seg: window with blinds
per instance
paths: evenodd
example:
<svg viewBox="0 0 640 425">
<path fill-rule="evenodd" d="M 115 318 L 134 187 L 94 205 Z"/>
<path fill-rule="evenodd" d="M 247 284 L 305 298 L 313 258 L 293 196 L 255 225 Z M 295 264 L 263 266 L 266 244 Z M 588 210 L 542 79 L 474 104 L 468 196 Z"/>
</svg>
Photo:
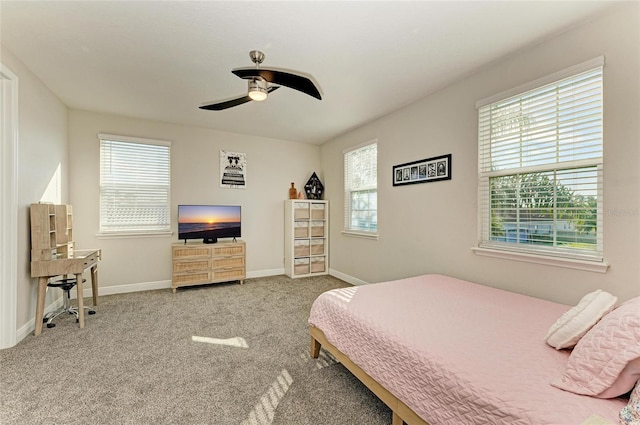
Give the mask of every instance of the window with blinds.
<svg viewBox="0 0 640 425">
<path fill-rule="evenodd" d="M 373 141 L 344 152 L 344 185 L 345 204 L 344 219 L 345 233 L 358 233 L 366 235 L 377 235 L 377 142 Z"/>
<path fill-rule="evenodd" d="M 480 247 L 595 261 L 603 261 L 602 235 L 603 195 L 603 58 L 599 58 L 537 82 L 536 87 L 502 99 L 479 103 L 479 181 Z"/>
<path fill-rule="evenodd" d="M 100 233 L 106 234 L 135 233 L 157 233 L 170 231 L 170 142 L 100 134 Z"/>
</svg>

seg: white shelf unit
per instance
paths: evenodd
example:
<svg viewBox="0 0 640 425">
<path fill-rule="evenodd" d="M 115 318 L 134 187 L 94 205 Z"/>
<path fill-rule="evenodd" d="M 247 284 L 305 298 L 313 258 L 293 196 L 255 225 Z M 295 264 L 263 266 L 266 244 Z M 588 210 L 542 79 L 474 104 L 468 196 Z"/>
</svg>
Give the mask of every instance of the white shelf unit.
<svg viewBox="0 0 640 425">
<path fill-rule="evenodd" d="M 329 266 L 329 201 L 317 200 L 285 200 L 285 274 L 292 278 L 297 278 L 318 275 L 328 274 Z"/>
</svg>

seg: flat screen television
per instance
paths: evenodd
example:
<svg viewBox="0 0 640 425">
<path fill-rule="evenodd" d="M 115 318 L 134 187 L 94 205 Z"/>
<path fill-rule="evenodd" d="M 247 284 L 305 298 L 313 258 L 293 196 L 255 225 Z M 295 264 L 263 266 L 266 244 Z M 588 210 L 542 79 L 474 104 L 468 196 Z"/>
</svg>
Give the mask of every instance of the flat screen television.
<svg viewBox="0 0 640 425">
<path fill-rule="evenodd" d="M 219 238 L 236 238 L 241 237 L 241 207 L 236 205 L 178 205 L 178 239 L 186 241 L 189 239 L 201 239 L 205 243 L 216 243 Z"/>
</svg>

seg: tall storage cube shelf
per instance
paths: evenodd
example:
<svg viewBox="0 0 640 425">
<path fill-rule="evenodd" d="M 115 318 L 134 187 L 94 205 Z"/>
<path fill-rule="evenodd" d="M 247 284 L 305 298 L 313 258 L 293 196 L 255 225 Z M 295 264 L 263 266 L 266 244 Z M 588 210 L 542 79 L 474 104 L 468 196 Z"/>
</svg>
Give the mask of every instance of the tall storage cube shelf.
<svg viewBox="0 0 640 425">
<path fill-rule="evenodd" d="M 219 242 L 214 244 L 194 243 L 173 243 L 172 248 L 173 271 L 172 276 L 172 289 L 175 294 L 178 287 L 239 280 L 242 285 L 246 276 L 246 247 L 243 241 L 236 242 Z"/>
<path fill-rule="evenodd" d="M 286 200 L 285 205 L 285 272 L 288 277 L 295 278 L 317 275 L 328 274 L 329 244 L 329 206 L 328 201 L 314 200 Z"/>
</svg>

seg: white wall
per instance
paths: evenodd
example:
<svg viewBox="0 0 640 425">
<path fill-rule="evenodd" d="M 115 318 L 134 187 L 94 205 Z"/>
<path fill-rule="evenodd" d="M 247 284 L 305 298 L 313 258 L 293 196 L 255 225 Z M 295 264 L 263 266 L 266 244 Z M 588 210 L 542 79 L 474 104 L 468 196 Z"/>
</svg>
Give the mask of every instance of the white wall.
<svg viewBox="0 0 640 425">
<path fill-rule="evenodd" d="M 238 204 L 242 206 L 242 238 L 247 244 L 247 272 L 249 277 L 283 273 L 284 231 L 284 204 L 292 181 L 300 190 L 313 171 L 319 172 L 319 146 L 229 133 L 84 111 L 72 110 L 70 114 L 70 183 L 71 203 L 74 209 L 74 236 L 77 248 L 102 248 L 104 258 L 99 265 L 100 290 L 102 294 L 169 286 L 171 277 L 171 243 L 177 242 L 177 204 Z M 98 132 L 171 141 L 172 169 L 171 204 L 173 237 L 127 238 L 105 239 L 96 237 L 99 226 L 99 147 Z M 219 184 L 219 150 L 247 153 L 247 189 L 222 189 Z"/>
<path fill-rule="evenodd" d="M 377 282 L 425 273 L 441 273 L 573 305 L 586 293 L 599 288 L 615 294 L 622 300 L 640 294 L 639 160 L 640 72 L 640 3 L 630 2 L 616 8 L 607 15 L 506 58 L 408 107 L 324 144 L 321 153 L 327 195 L 331 202 L 331 269 L 356 280 Z M 604 255 L 612 267 L 604 274 L 483 257 L 473 254 L 471 248 L 477 244 L 477 113 L 474 102 L 489 96 L 601 55 L 606 57 L 604 80 L 604 132 L 605 180 Z M 343 149 L 374 138 L 378 138 L 378 200 L 379 240 L 375 241 L 344 236 L 340 233 L 344 206 L 342 197 Z M 393 165 L 449 153 L 453 154 L 452 180 L 448 181 L 392 187 L 391 171 Z"/>
<path fill-rule="evenodd" d="M 102 248 L 104 259 L 99 267 L 102 294 L 165 285 L 170 281 L 170 245 L 176 238 L 98 239 L 98 132 L 104 132 L 172 141 L 172 219 L 175 232 L 176 206 L 180 203 L 235 203 L 243 205 L 243 238 L 248 243 L 247 268 L 250 276 L 283 272 L 283 203 L 292 180 L 300 189 L 313 170 L 323 181 L 331 207 L 331 269 L 357 280 L 375 282 L 430 272 L 444 273 L 495 286 L 572 304 L 588 291 L 602 287 L 624 300 L 640 293 L 639 161 L 640 71 L 640 3 L 628 2 L 608 15 L 500 61 L 415 104 L 329 142 L 321 147 L 81 111 L 71 111 L 9 51 L 2 47 L 0 60 L 19 77 L 18 228 L 18 290 L 17 323 L 19 331 L 33 326 L 36 282 L 29 274 L 30 253 L 28 204 L 40 201 L 74 204 L 75 236 L 79 248 Z M 477 226 L 476 209 L 477 114 L 474 105 L 477 100 L 600 55 L 605 55 L 605 258 L 612 265 L 606 275 L 474 256 L 470 250 L 476 243 Z M 374 138 L 379 140 L 379 206 L 380 240 L 374 241 L 341 236 L 342 208 L 342 149 Z M 394 188 L 391 184 L 392 165 L 447 153 L 453 153 L 453 180 Z M 218 157 L 221 149 L 248 153 L 248 189 L 242 190 L 221 189 L 218 184 Z"/>
<path fill-rule="evenodd" d="M 17 282 L 1 282 L 0 284 L 17 284 L 16 322 L 18 330 L 24 334 L 34 322 L 37 279 L 30 278 L 30 240 L 29 207 L 30 203 L 45 202 L 63 203 L 68 201 L 68 149 L 67 145 L 68 133 L 68 109 L 22 62 L 3 46 L 1 52 L 1 61 L 17 75 L 19 83 L 18 92 L 19 113 L 18 134 L 18 211 Z M 61 295 L 50 293 L 47 299 L 48 304 Z M 19 339 L 25 335 L 18 335 Z"/>
</svg>

